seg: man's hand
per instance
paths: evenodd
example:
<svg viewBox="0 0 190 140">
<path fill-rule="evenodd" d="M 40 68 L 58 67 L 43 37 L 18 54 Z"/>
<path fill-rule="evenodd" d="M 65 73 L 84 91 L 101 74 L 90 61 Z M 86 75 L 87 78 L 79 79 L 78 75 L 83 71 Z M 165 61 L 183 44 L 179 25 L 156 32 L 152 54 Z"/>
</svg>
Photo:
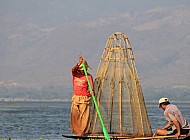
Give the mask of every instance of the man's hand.
<svg viewBox="0 0 190 140">
<path fill-rule="evenodd" d="M 93 90 L 90 94 L 94 96 L 95 96 L 94 93 L 94 92 Z"/>
<path fill-rule="evenodd" d="M 79 59 L 79 64 L 81 64 L 84 60 L 82 56 L 82 54 L 80 54 Z"/>
<path fill-rule="evenodd" d="M 180 136 L 180 132 L 177 132 L 174 136 L 174 138 L 178 138 Z"/>
</svg>

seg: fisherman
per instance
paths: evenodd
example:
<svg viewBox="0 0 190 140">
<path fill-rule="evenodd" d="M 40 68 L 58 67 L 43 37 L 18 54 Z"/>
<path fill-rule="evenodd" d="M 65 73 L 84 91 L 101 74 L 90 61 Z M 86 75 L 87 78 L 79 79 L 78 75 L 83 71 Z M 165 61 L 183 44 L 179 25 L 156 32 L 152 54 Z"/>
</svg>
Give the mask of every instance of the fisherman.
<svg viewBox="0 0 190 140">
<path fill-rule="evenodd" d="M 158 135 L 163 136 L 170 135 L 174 135 L 174 137 L 178 137 L 182 134 L 188 134 L 189 132 L 190 126 L 186 119 L 185 119 L 180 111 L 176 105 L 170 104 L 168 98 L 160 98 L 159 103 L 159 108 L 162 108 L 164 111 L 164 116 L 165 118 L 168 122 L 163 128 L 159 129 L 157 129 L 154 135 L 154 136 Z"/>
<path fill-rule="evenodd" d="M 73 84 L 73 88 L 74 92 L 72 97 L 71 114 L 71 129 L 74 134 L 78 136 L 82 136 L 88 133 L 90 128 L 90 111 L 91 95 L 94 95 L 94 93 L 90 93 L 89 87 L 88 86 L 88 82 L 86 78 L 82 64 L 83 62 L 87 71 L 91 69 L 88 64 L 86 60 L 83 59 L 82 55 L 80 55 L 79 59 L 79 63 L 78 63 L 72 68 Z M 91 74 L 88 73 L 88 77 L 93 91 L 94 89 L 93 78 Z"/>
</svg>

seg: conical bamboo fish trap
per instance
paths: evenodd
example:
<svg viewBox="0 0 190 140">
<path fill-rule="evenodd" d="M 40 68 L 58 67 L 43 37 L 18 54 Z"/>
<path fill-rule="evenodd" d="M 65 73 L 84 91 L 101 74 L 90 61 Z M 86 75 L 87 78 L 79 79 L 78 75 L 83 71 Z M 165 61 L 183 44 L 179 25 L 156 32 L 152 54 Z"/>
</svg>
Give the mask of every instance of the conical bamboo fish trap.
<svg viewBox="0 0 190 140">
<path fill-rule="evenodd" d="M 110 36 L 106 44 L 100 60 L 95 79 L 95 94 L 100 110 L 103 120 L 109 134 L 119 136 L 133 136 L 131 137 L 139 136 L 137 137 L 146 136 L 152 136 L 152 132 L 145 104 L 142 90 L 140 81 L 135 64 L 134 57 L 131 45 L 126 35 L 120 32 L 116 32 Z M 102 128 L 97 114 L 94 108 L 92 109 L 91 128 L 91 134 L 102 134 Z"/>
</svg>

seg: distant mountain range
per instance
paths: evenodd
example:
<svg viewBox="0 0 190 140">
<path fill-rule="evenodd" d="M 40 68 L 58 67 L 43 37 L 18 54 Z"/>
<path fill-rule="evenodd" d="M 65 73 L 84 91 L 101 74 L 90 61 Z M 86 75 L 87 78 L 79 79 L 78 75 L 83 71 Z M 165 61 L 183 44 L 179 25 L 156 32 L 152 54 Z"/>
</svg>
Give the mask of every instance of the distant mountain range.
<svg viewBox="0 0 190 140">
<path fill-rule="evenodd" d="M 11 85 L 2 86 L 1 84 L 0 88 L 1 98 L 0 96 L 0 101 L 31 101 L 42 100 L 47 101 L 45 100 L 52 101 L 71 101 L 72 94 L 72 88 L 66 88 L 53 86 L 45 87 L 38 89 L 34 88 L 30 88 L 20 87 L 15 84 L 9 84 Z M 144 90 L 144 95 L 145 101 L 157 101 L 162 97 L 166 97 L 170 99 L 168 100 L 175 101 L 190 101 L 190 88 L 188 89 L 185 87 L 172 87 L 174 88 L 168 87 L 162 88 L 156 87 L 158 88 L 148 88 Z"/>
<path fill-rule="evenodd" d="M 44 87 L 40 89 L 32 88 L 21 87 L 11 86 L 1 86 L 0 89 L 1 96 L 0 97 L 0 101 L 39 101 L 37 100 L 44 101 L 70 101 L 71 99 L 72 93 L 72 89 L 68 89 L 61 87 L 53 87 L 55 86 Z"/>
<path fill-rule="evenodd" d="M 77 63 L 79 54 L 82 53 L 85 58 L 93 69 L 89 72 L 95 76 L 98 63 L 107 40 L 110 35 L 117 31 L 121 31 L 128 36 L 133 48 L 137 68 L 144 92 L 145 98 L 149 100 L 156 100 L 162 96 L 167 96 L 175 100 L 190 100 L 190 72 L 190 63 L 189 59 L 190 49 L 190 5 L 183 4 L 172 6 L 165 6 L 147 9 L 142 12 L 138 11 L 137 12 L 119 11 L 120 13 L 109 14 L 105 9 L 101 9 L 101 17 L 83 18 L 90 15 L 84 11 L 84 7 L 79 14 L 77 11 L 66 8 L 69 13 L 65 14 L 66 13 L 64 4 L 60 1 L 49 1 L 50 4 L 36 1 L 36 3 L 15 3 L 9 7 L 1 6 L 0 13 L 0 66 L 1 70 L 0 75 L 0 98 L 21 98 L 21 97 L 33 99 L 70 99 L 72 94 L 71 71 L 72 66 Z M 74 15 L 78 15 L 77 20 L 71 20 Z M 79 6 L 86 5 L 83 1 Z"/>
</svg>

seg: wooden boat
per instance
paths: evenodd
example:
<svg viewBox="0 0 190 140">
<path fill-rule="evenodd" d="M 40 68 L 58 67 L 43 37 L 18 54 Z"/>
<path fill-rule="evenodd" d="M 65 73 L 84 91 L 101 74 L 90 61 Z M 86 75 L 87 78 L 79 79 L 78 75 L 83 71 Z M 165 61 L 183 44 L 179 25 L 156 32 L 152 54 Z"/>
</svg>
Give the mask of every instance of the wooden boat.
<svg viewBox="0 0 190 140">
<path fill-rule="evenodd" d="M 132 46 L 129 41 L 128 37 L 124 33 L 116 32 L 109 37 L 103 51 L 98 68 L 96 74 L 94 85 L 95 94 L 98 105 L 106 128 L 109 134 L 111 139 L 133 139 L 135 140 L 140 139 L 149 140 L 158 139 L 170 139 L 175 137 L 173 136 L 162 136 L 152 137 L 152 131 L 146 107 L 140 80 L 136 67 L 135 63 L 134 54 L 132 50 Z M 75 136 L 69 136 L 63 135 L 64 137 L 76 139 L 104 139 L 102 128 L 100 121 L 94 106 L 92 106 L 91 111 L 91 120 L 90 118 L 91 127 L 89 135 L 81 137 Z M 186 138 L 186 136 L 181 136 L 182 138 Z"/>
<path fill-rule="evenodd" d="M 186 134 L 188 135 L 181 135 L 180 137 L 176 138 L 172 135 L 170 136 L 163 136 L 147 137 L 136 137 L 120 136 L 110 136 L 110 139 L 115 140 L 120 140 L 118 139 L 125 140 L 190 140 L 190 134 Z M 89 136 L 91 135 L 85 136 L 77 136 L 65 135 L 61 135 L 66 138 L 77 139 L 82 140 L 86 140 L 90 139 L 88 140 L 98 139 L 103 140 L 105 139 L 104 136 L 94 136 L 96 135 Z"/>
</svg>

